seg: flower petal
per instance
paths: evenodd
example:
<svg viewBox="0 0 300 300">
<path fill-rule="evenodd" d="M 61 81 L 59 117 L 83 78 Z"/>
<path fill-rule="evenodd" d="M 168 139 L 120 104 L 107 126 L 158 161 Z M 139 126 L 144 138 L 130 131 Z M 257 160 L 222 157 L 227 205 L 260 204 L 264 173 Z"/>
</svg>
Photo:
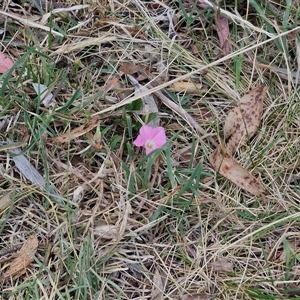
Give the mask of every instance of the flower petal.
<svg viewBox="0 0 300 300">
<path fill-rule="evenodd" d="M 138 135 L 138 136 L 133 142 L 134 145 L 140 147 L 144 146 L 147 140 L 141 135 Z"/>
<path fill-rule="evenodd" d="M 153 138 L 151 139 L 153 140 L 155 144 L 158 148 L 162 146 L 166 143 L 167 140 L 164 128 L 162 127 L 158 127 L 156 128 L 155 129 L 155 134 Z"/>
<path fill-rule="evenodd" d="M 142 137 L 146 139 L 145 140 L 153 139 L 152 138 L 153 134 L 153 130 L 154 128 L 148 125 L 144 124 L 145 125 L 141 125 L 143 126 L 141 127 L 139 132 L 141 136 L 144 136 Z"/>
<path fill-rule="evenodd" d="M 145 148 L 146 155 L 147 155 L 153 151 L 154 150 L 156 149 L 151 148 L 153 149 L 150 149 L 146 147 Z"/>
</svg>

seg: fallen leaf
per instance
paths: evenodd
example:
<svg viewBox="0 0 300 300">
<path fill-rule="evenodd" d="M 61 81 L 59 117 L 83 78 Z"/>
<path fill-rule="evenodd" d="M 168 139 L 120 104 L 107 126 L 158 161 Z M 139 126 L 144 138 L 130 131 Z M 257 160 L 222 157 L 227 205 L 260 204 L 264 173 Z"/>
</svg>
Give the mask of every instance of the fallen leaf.
<svg viewBox="0 0 300 300">
<path fill-rule="evenodd" d="M 209 300 L 213 297 L 212 296 L 205 294 L 192 294 L 190 295 L 183 295 L 180 300 Z"/>
<path fill-rule="evenodd" d="M 233 264 L 229 259 L 224 257 L 225 258 L 220 258 L 216 261 L 209 264 L 208 267 L 212 269 L 213 272 L 226 273 L 233 272 Z"/>
<path fill-rule="evenodd" d="M 120 77 L 118 76 L 114 76 L 108 80 L 105 85 L 102 89 L 105 93 L 107 92 L 116 86 L 119 82 Z"/>
<path fill-rule="evenodd" d="M 265 200 L 264 190 L 256 178 L 252 175 L 232 158 L 227 152 L 226 154 L 226 149 L 224 145 L 219 145 L 214 151 L 209 158 L 209 160 L 214 169 L 218 172 L 223 176 L 231 181 L 244 190 Z"/>
<path fill-rule="evenodd" d="M 257 88 L 252 90 L 248 93 L 243 96 L 236 107 L 231 110 L 226 118 L 224 126 L 224 137 L 226 144 L 227 151 L 229 155 L 233 155 L 239 147 L 243 145 L 256 133 L 261 121 L 263 110 L 263 103 L 267 88 L 266 86 L 262 85 Z"/>
<path fill-rule="evenodd" d="M 118 71 L 119 71 L 119 73 L 127 74 L 131 75 L 138 72 L 141 67 L 138 65 L 136 65 L 132 63 L 125 63 L 121 65 Z"/>
<path fill-rule="evenodd" d="M 153 277 L 153 284 L 151 294 L 151 300 L 158 300 L 163 299 L 164 287 L 165 285 L 161 276 L 158 270 L 157 269 Z"/>
<path fill-rule="evenodd" d="M 120 227 L 115 225 L 100 225 L 94 228 L 94 235 L 103 239 L 109 240 L 113 240 L 117 238 L 119 234 L 120 230 Z"/>
<path fill-rule="evenodd" d="M 22 247 L 19 252 L 17 256 L 12 262 L 9 269 L 3 275 L 4 279 L 6 279 L 12 276 L 14 280 L 18 278 L 26 272 L 26 268 L 34 261 L 33 255 L 34 256 L 37 250 L 39 244 L 37 236 L 33 235 L 35 236 L 31 236 L 27 239 Z"/>
<path fill-rule="evenodd" d="M 66 133 L 53 138 L 48 138 L 48 141 L 53 142 L 61 143 L 65 143 L 70 142 L 70 141 L 87 133 L 96 127 L 97 127 L 99 119 L 100 118 L 97 117 L 93 118 L 86 124 L 80 126 Z"/>
<path fill-rule="evenodd" d="M 191 113 L 191 116 L 199 123 L 204 123 L 202 122 L 208 121 L 212 119 L 212 115 L 210 111 L 203 105 L 202 106 L 201 104 L 196 107 L 195 108 L 195 112 Z"/>
<path fill-rule="evenodd" d="M 223 15 L 217 12 L 215 16 L 215 23 L 216 29 L 220 44 L 220 46 L 224 53 L 226 54 L 230 53 L 229 34 L 230 33 L 229 30 L 227 18 Z"/>
<path fill-rule="evenodd" d="M 14 62 L 5 54 L 1 52 L 0 53 L 0 73 L 5 73 L 7 71 L 13 66 Z"/>
</svg>

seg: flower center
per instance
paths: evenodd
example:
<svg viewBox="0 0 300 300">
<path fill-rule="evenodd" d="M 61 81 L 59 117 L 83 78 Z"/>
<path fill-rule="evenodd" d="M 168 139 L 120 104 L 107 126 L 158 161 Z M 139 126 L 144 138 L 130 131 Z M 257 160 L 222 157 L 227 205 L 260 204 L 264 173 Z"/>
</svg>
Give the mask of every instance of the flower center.
<svg viewBox="0 0 300 300">
<path fill-rule="evenodd" d="M 147 142 L 146 140 L 145 146 L 146 148 L 151 149 L 155 146 L 154 142 L 150 140 L 148 140 Z"/>
</svg>

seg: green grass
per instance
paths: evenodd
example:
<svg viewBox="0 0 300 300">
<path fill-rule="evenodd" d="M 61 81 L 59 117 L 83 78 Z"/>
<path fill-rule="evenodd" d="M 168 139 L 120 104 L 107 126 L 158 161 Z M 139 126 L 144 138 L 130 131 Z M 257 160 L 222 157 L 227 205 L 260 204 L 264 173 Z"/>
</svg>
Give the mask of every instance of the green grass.
<svg viewBox="0 0 300 300">
<path fill-rule="evenodd" d="M 231 53 L 225 56 L 220 49 L 214 25 L 214 16 L 222 11 L 208 7 L 203 8 L 196 2 L 178 1 L 164 2 L 164 7 L 156 3 L 142 1 L 125 3 L 100 1 L 96 4 L 83 0 L 89 7 L 62 15 L 53 14 L 44 25 L 62 33 L 62 37 L 31 26 L 23 27 L 11 18 L 7 19 L 1 50 L 15 59 L 15 66 L 0 77 L 0 123 L 6 119 L 6 125 L 1 129 L 0 164 L 0 224 L 0 275 L 4 274 L 11 262 L 4 259 L 18 251 L 14 246 L 23 244 L 28 237 L 34 234 L 38 236 L 40 244 L 33 261 L 20 278 L 0 281 L 0 299 L 184 299 L 183 295 L 204 294 L 214 299 L 299 299 L 299 250 L 298 237 L 300 217 L 299 202 L 299 90 L 294 83 L 295 78 L 285 78 L 276 71 L 261 67 L 258 63 L 293 71 L 297 70 L 296 48 L 298 9 L 296 2 L 279 3 L 255 0 L 247 1 L 221 1 L 221 10 L 234 16 L 236 21 L 229 20 Z M 204 138 L 181 116 L 157 99 L 158 113 L 143 111 L 143 96 L 137 94 L 126 75 L 117 71 L 124 63 L 135 64 L 152 74 L 168 98 L 191 115 L 216 140 L 221 139 L 225 117 L 241 96 L 250 89 L 264 83 L 269 87 L 264 104 L 264 115 L 258 132 L 235 156 L 236 160 L 257 178 L 267 190 L 267 202 L 249 195 L 214 171 L 207 159 L 214 149 L 208 139 Z M 141 126 L 156 117 L 167 131 L 168 143 L 148 155 L 132 145 Z M 45 190 L 40 190 L 29 182 L 13 162 L 13 153 L 2 145 L 7 139 L 20 144 L 22 153 L 45 179 Z M 89 123 L 96 115 L 99 119 L 98 126 L 87 133 L 63 143 L 55 142 L 50 139 Z M 41 98 L 32 87 L 32 82 L 46 85 L 56 97 L 54 107 L 44 107 Z M 39 15 L 48 8 L 29 8 L 29 1 L 23 1 L 19 14 Z M 233 266 L 231 271 L 214 271 L 214 264 L 222 259 L 228 260 Z M 194 92 L 176 91 L 175 82 L 194 82 Z M 80 50 L 59 52 L 63 47 L 81 44 Z M 166 6 L 174 10 L 172 28 Z M 68 7 L 83 4 L 73 0 L 65 3 Z M 16 8 L 5 6 L 7 13 L 16 12 Z M 138 78 L 141 85 L 147 85 L 147 78 Z M 201 117 L 201 110 L 209 112 L 209 118 Z M 95 41 L 106 36 L 112 40 L 106 42 Z M 101 233 L 102 228 L 109 228 L 108 232 Z M 3 196 L 12 191 L 8 200 Z M 116 77 L 114 84 L 107 88 Z"/>
</svg>

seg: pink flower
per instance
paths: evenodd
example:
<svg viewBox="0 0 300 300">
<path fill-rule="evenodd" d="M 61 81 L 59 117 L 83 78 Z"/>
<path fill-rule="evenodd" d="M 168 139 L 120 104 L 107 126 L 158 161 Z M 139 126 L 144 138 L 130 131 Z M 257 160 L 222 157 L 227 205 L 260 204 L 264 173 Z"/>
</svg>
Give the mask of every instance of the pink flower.
<svg viewBox="0 0 300 300">
<path fill-rule="evenodd" d="M 144 147 L 146 151 L 146 155 L 153 151 L 161 147 L 165 144 L 167 139 L 166 136 L 165 131 L 163 127 L 160 127 L 154 128 L 148 125 L 144 124 L 140 129 L 138 137 L 137 137 L 133 143 L 136 146 L 140 147 Z"/>
</svg>

